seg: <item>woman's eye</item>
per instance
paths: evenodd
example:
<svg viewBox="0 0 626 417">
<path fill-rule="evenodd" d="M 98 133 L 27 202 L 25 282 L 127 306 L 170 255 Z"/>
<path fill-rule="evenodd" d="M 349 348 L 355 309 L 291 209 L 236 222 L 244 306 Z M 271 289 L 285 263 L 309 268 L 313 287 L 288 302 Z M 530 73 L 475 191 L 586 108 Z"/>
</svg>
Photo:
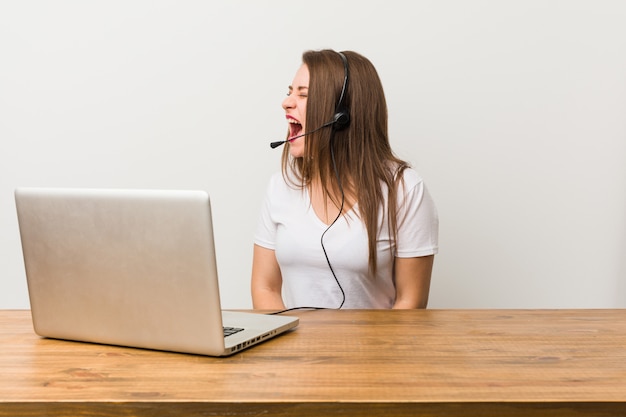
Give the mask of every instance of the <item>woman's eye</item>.
<svg viewBox="0 0 626 417">
<path fill-rule="evenodd" d="M 297 96 L 301 98 L 307 98 L 308 96 L 308 94 L 306 93 L 298 93 Z M 290 89 L 286 94 L 287 97 L 291 96 L 293 93 L 292 89 L 291 91 Z"/>
</svg>

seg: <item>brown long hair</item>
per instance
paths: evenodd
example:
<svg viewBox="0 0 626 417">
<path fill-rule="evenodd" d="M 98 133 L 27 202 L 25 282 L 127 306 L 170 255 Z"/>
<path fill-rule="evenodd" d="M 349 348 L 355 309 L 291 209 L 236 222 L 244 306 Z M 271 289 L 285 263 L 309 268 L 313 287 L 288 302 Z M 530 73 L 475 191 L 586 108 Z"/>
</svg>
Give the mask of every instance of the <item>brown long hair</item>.
<svg viewBox="0 0 626 417">
<path fill-rule="evenodd" d="M 376 242 L 381 225 L 378 221 L 379 211 L 383 208 L 393 241 L 391 245 L 394 249 L 397 236 L 397 193 L 402 177 L 402 173 L 409 165 L 395 156 L 389 144 L 387 107 L 382 85 L 376 69 L 368 59 L 354 51 L 344 51 L 349 67 L 349 79 L 343 103 L 350 113 L 350 123 L 347 128 L 337 131 L 331 128 L 322 129 L 307 136 L 303 158 L 292 158 L 287 147 L 282 151 L 282 174 L 288 182 L 311 191 L 312 181 L 319 181 L 325 196 L 340 208 L 342 187 L 348 201 L 358 203 L 359 213 L 368 233 L 369 269 L 375 272 L 377 267 Z M 305 51 L 301 57 L 309 72 L 309 80 L 306 119 L 306 127 L 321 126 L 333 118 L 344 82 L 344 65 L 340 55 L 334 50 Z M 331 147 L 342 184 L 338 184 L 332 162 Z M 384 191 L 385 187 L 387 191 L 387 207 L 383 207 L 385 200 Z"/>
</svg>

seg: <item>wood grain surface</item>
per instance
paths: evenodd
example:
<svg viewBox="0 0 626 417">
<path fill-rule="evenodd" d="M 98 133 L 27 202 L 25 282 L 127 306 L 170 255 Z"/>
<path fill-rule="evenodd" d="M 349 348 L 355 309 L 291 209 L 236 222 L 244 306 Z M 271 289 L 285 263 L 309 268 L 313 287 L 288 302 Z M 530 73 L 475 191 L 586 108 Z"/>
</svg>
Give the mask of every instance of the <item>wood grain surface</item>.
<svg viewBox="0 0 626 417">
<path fill-rule="evenodd" d="M 296 311 L 290 314 L 300 316 L 299 328 L 228 358 L 218 358 L 39 338 L 33 331 L 29 311 L 0 311 L 0 416 L 61 416 L 68 415 L 123 416 L 221 416 L 364 416 L 368 415 L 481 416 L 626 416 L 626 310 L 341 310 Z"/>
</svg>

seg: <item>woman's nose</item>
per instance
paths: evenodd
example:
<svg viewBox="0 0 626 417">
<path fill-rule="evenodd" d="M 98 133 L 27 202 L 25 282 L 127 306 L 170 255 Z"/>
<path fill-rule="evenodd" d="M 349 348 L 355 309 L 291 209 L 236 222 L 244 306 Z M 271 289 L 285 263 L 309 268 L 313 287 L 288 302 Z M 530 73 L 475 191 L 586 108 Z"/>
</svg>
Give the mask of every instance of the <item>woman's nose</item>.
<svg viewBox="0 0 626 417">
<path fill-rule="evenodd" d="M 289 95 L 283 100 L 282 105 L 283 109 L 286 110 L 294 107 L 294 99 L 290 96 L 292 95 Z"/>
</svg>

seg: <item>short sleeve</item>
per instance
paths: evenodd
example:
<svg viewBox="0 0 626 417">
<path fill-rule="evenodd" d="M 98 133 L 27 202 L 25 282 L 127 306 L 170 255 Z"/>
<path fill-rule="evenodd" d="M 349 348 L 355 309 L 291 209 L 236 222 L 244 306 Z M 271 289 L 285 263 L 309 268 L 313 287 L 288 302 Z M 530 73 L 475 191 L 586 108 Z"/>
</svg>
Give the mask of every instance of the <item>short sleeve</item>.
<svg viewBox="0 0 626 417">
<path fill-rule="evenodd" d="M 275 198 L 275 193 L 276 173 L 270 180 L 266 190 L 266 194 L 263 202 L 261 208 L 258 222 L 254 237 L 254 243 L 265 248 L 274 250 L 275 248 L 277 226 L 272 217 L 272 199 Z"/>
<path fill-rule="evenodd" d="M 397 222 L 398 232 L 396 246 L 396 256 L 401 258 L 428 256 L 438 253 L 438 238 L 439 222 L 437 209 L 431 196 L 424 182 L 417 172 L 411 169 L 406 169 L 404 173 L 404 184 L 399 186 L 398 195 Z"/>
</svg>

